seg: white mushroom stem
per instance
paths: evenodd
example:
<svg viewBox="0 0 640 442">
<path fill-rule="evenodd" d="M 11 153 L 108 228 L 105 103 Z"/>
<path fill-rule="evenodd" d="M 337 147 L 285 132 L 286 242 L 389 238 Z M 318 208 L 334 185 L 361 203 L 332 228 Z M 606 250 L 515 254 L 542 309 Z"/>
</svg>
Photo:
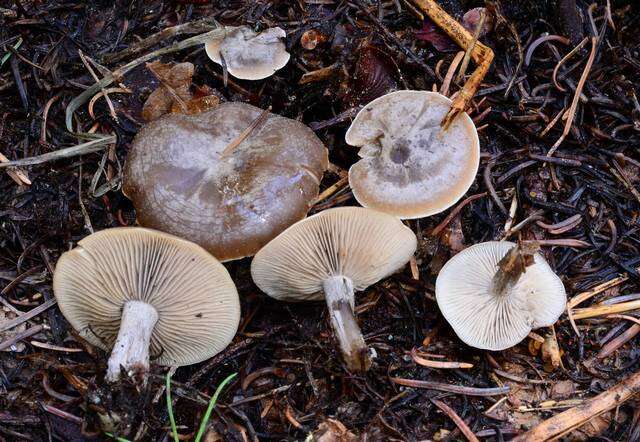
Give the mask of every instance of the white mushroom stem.
<svg viewBox="0 0 640 442">
<path fill-rule="evenodd" d="M 337 338 L 345 362 L 349 371 L 356 372 L 363 372 L 369 369 L 371 362 L 369 357 L 368 350 L 361 332 L 354 315 L 354 291 L 351 279 L 341 276 L 336 276 L 328 279 L 323 282 L 325 297 L 329 312 L 332 327 Z"/>
<path fill-rule="evenodd" d="M 122 367 L 133 374 L 140 373 L 144 375 L 149 369 L 149 346 L 153 329 L 158 319 L 158 313 L 152 305 L 141 301 L 128 301 L 123 308 L 119 332 L 108 362 L 106 380 L 113 383 L 119 379 Z"/>
<path fill-rule="evenodd" d="M 519 244 L 510 249 L 507 253 L 498 263 L 498 269 L 493 277 L 490 290 L 495 296 L 504 296 L 509 294 L 520 278 L 526 272 L 526 268 L 534 263 L 533 255 L 540 246 L 536 243 L 523 245 Z"/>
</svg>

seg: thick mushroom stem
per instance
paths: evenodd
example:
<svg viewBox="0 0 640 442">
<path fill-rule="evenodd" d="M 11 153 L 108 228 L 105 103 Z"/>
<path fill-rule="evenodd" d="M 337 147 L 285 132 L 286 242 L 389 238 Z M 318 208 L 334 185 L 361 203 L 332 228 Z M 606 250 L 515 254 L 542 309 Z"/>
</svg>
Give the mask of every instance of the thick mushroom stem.
<svg viewBox="0 0 640 442">
<path fill-rule="evenodd" d="M 365 342 L 354 315 L 354 292 L 352 280 L 341 275 L 326 279 L 323 283 L 324 291 L 333 330 L 339 342 L 341 353 L 349 371 L 354 372 L 363 372 L 369 369 L 371 362 Z"/>
<path fill-rule="evenodd" d="M 105 378 L 108 382 L 114 382 L 119 379 L 122 366 L 128 373 L 141 374 L 144 383 L 144 374 L 149 370 L 149 346 L 153 329 L 158 319 L 158 313 L 152 305 L 141 301 L 128 301 L 123 308 L 119 332 L 111 353 Z"/>
<path fill-rule="evenodd" d="M 511 290 L 517 283 L 521 276 L 526 272 L 526 268 L 534 263 L 533 255 L 539 248 L 539 244 L 535 243 L 529 243 L 525 244 L 519 243 L 508 251 L 506 255 L 498 262 L 498 269 L 492 280 L 490 291 L 497 296 L 504 296 L 509 294 Z"/>
</svg>

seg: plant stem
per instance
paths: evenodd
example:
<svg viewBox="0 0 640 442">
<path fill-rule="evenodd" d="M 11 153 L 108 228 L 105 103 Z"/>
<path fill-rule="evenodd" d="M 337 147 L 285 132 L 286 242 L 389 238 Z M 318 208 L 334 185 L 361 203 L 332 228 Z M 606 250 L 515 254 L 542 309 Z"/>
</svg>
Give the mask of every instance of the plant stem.
<svg viewBox="0 0 640 442">
<path fill-rule="evenodd" d="M 534 263 L 533 256 L 540 246 L 536 243 L 526 244 L 519 243 L 508 251 L 506 255 L 498 262 L 498 269 L 491 282 L 490 292 L 497 296 L 505 296 L 509 294 L 511 289 L 514 287 L 520 278 L 526 271 L 526 268 Z"/>
<path fill-rule="evenodd" d="M 369 357 L 368 350 L 361 332 L 354 315 L 354 293 L 352 281 L 348 278 L 341 276 L 336 276 L 325 280 L 323 284 L 325 296 L 330 316 L 332 326 L 339 343 L 343 358 L 350 372 L 363 372 L 369 369 L 371 362 Z"/>
<path fill-rule="evenodd" d="M 221 392 L 226 385 L 237 376 L 237 373 L 233 373 L 223 380 L 217 388 L 213 396 L 210 401 L 207 409 L 199 427 L 196 437 L 194 440 L 196 442 L 200 442 L 205 432 L 211 414 L 217 402 L 217 400 Z"/>
<path fill-rule="evenodd" d="M 110 356 L 106 376 L 106 380 L 110 382 L 118 381 L 122 367 L 128 372 L 141 374 L 143 384 L 145 375 L 149 368 L 149 347 L 151 335 L 158 318 L 158 313 L 154 307 L 142 301 L 128 301 L 124 306 L 118 335 Z"/>
<path fill-rule="evenodd" d="M 166 393 L 166 402 L 167 410 L 170 422 L 171 431 L 174 442 L 179 442 L 178 434 L 174 416 L 173 412 L 173 408 L 171 394 L 171 370 L 168 370 L 166 377 L 166 383 L 165 387 Z"/>
</svg>

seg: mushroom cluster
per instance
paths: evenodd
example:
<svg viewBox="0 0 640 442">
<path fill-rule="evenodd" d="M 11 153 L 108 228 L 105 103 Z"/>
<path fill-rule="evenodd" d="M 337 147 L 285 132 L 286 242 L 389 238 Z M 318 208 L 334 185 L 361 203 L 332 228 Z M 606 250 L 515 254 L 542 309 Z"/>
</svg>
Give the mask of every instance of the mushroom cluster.
<svg viewBox="0 0 640 442">
<path fill-rule="evenodd" d="M 419 218 L 442 212 L 462 197 L 473 183 L 479 164 L 479 142 L 475 126 L 464 112 L 443 129 L 441 122 L 451 107 L 451 100 L 435 92 L 395 91 L 372 101 L 359 112 L 346 134 L 346 143 L 359 147 L 362 159 L 350 167 L 348 179 L 356 199 L 363 207 L 335 207 L 305 218 L 319 191 L 320 182 L 328 164 L 328 151 L 311 129 L 301 123 L 243 103 L 225 103 L 195 115 L 169 114 L 146 125 L 137 135 L 127 158 L 122 190 L 134 203 L 139 224 L 145 227 L 107 229 L 89 236 L 60 258 L 54 277 L 54 289 L 63 315 L 90 343 L 110 351 L 106 380 L 117 381 L 122 373 L 144 379 L 151 359 L 162 365 L 184 365 L 199 362 L 220 352 L 231 341 L 239 324 L 240 308 L 235 285 L 221 262 L 252 256 L 251 275 L 257 286 L 271 297 L 285 301 L 325 300 L 344 363 L 351 372 L 365 372 L 373 362 L 355 316 L 355 294 L 404 267 L 417 249 L 417 237 L 400 219 Z M 533 328 L 553 324 L 565 308 L 566 296 L 562 283 L 539 253 L 527 246 L 505 242 L 489 242 L 472 246 L 455 256 L 443 267 L 436 281 L 436 298 L 441 311 L 463 342 L 482 349 L 499 350 L 519 343 Z M 285 65 L 289 58 L 281 39 L 286 33 L 277 27 L 258 34 L 246 27 L 227 28 L 224 38 L 207 43 L 206 52 L 231 74 L 244 79 L 263 79 Z"/>
</svg>

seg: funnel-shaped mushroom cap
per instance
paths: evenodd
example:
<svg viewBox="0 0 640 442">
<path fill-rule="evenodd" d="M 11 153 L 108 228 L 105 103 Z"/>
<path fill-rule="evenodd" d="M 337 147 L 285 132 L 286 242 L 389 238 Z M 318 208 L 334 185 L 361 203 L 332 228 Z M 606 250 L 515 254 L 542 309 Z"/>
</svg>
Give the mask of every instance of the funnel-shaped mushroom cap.
<svg viewBox="0 0 640 442">
<path fill-rule="evenodd" d="M 467 114 L 463 113 L 452 122 L 448 129 L 443 130 L 440 123 L 450 108 L 451 99 L 434 92 L 404 90 L 391 93 L 378 98 L 367 105 L 358 113 L 345 137 L 347 143 L 360 148 L 359 155 L 363 158 L 349 169 L 349 182 L 355 197 L 360 204 L 401 218 L 419 218 L 439 213 L 452 205 L 465 194 L 473 182 L 479 166 L 479 142 L 475 126 Z"/>
<path fill-rule="evenodd" d="M 533 256 L 533 262 L 520 277 L 515 284 L 502 295 L 492 294 L 492 282 L 500 261 L 516 244 L 507 241 L 497 242 L 492 241 L 474 245 L 460 252 L 447 262 L 438 275 L 436 283 L 436 297 L 440 310 L 461 340 L 473 347 L 490 350 L 502 350 L 515 345 L 524 339 L 532 329 L 552 325 L 564 311 L 566 302 L 566 293 L 560 278 L 556 275 L 542 256 L 536 252 Z"/>
<path fill-rule="evenodd" d="M 188 241 L 150 229 L 127 227 L 103 230 L 81 240 L 76 248 L 63 254 L 59 260 L 54 275 L 53 286 L 60 309 L 69 322 L 88 342 L 109 351 L 118 335 L 123 307 L 128 301 L 140 301 L 150 305 L 156 310 L 158 318 L 150 338 L 150 354 L 157 364 L 182 366 L 200 362 L 217 354 L 230 343 L 238 327 L 240 312 L 238 295 L 234 284 L 224 266 L 199 246 Z"/>
<path fill-rule="evenodd" d="M 320 212 L 291 226 L 259 251 L 254 258 L 251 267 L 252 277 L 259 288 L 274 298 L 290 301 L 322 300 L 323 282 L 333 276 L 343 276 L 352 280 L 354 290 L 362 290 L 397 270 L 407 263 L 415 251 L 417 243 L 416 235 L 399 220 L 389 215 L 369 209 L 357 207 L 341 207 Z"/>
<path fill-rule="evenodd" d="M 327 150 L 311 129 L 296 121 L 268 113 L 262 122 L 254 124 L 264 111 L 253 106 L 241 103 L 224 103 L 213 109 L 197 115 L 167 115 L 145 126 L 136 137 L 127 159 L 124 175 L 124 192 L 133 201 L 140 224 L 186 238 L 202 246 L 222 261 L 250 256 L 288 226 L 305 217 L 312 200 L 318 196 L 319 183 L 328 163 Z M 231 145 L 232 150 L 223 153 Z"/>
<path fill-rule="evenodd" d="M 269 77 L 288 63 L 290 56 L 282 39 L 286 37 L 286 32 L 278 27 L 268 29 L 258 34 L 245 26 L 239 27 L 227 27 L 224 37 L 212 40 L 205 44 L 206 53 L 211 60 L 219 64 L 225 63 L 228 73 L 239 79 L 257 80 Z"/>
</svg>

